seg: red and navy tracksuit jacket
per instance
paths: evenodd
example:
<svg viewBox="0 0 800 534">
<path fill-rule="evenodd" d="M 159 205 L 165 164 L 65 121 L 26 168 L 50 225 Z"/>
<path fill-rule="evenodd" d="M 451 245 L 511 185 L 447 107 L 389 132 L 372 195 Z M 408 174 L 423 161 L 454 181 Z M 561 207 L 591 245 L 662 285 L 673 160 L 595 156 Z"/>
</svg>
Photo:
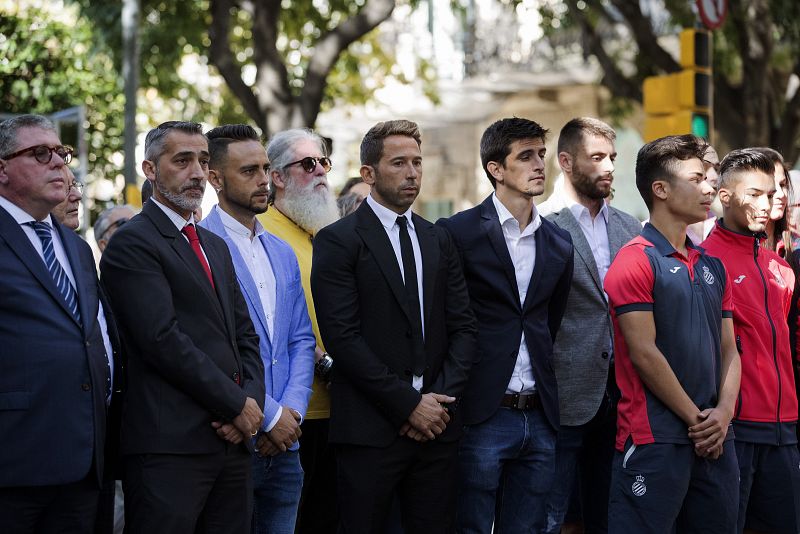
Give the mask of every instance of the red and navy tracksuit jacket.
<svg viewBox="0 0 800 534">
<path fill-rule="evenodd" d="M 732 318 L 733 306 L 729 281 L 723 263 L 717 258 L 709 256 L 686 240 L 688 258 L 677 252 L 661 233 L 648 222 L 641 234 L 620 249 L 606 276 L 604 286 L 609 299 L 615 331 L 615 370 L 621 397 L 618 406 L 616 449 L 623 451 L 628 437 L 637 445 L 655 443 L 690 444 L 686 424 L 643 385 L 631 361 L 628 348 L 618 324 L 618 316 L 631 311 L 652 311 L 656 330 L 656 345 L 665 357 L 684 390 L 700 410 L 716 407 L 720 383 L 722 317 Z"/>
<path fill-rule="evenodd" d="M 701 245 L 708 254 L 718 257 L 722 260 L 732 282 L 733 298 L 735 308 L 733 316 L 737 347 L 740 353 L 742 370 L 741 386 L 733 421 L 736 439 L 747 442 L 778 445 L 798 443 L 795 429 L 798 416 L 798 406 L 787 320 L 796 278 L 788 263 L 773 251 L 759 247 L 761 236 L 739 234 L 724 227 L 724 221 L 718 221 L 711 234 Z"/>
</svg>

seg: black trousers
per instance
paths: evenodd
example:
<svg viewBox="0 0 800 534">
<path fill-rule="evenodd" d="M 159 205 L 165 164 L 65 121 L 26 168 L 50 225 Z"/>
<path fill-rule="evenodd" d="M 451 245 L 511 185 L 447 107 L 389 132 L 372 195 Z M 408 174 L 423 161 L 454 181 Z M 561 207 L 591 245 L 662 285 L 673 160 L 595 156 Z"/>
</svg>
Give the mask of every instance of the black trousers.
<svg viewBox="0 0 800 534">
<path fill-rule="evenodd" d="M 215 534 L 230 533 L 242 534 L 250 532 L 252 512 L 253 490 L 251 457 L 242 445 L 227 445 L 223 452 L 208 454 L 147 454 L 126 456 L 123 486 L 125 497 L 125 529 L 128 534 L 178 534 L 201 533 Z"/>
<path fill-rule="evenodd" d="M 60 485 L 29 487 L 18 487 L 0 488 L 0 530 L 5 534 L 85 534 L 93 531 L 99 490 L 95 471 L 93 467 L 82 481 Z"/>
<path fill-rule="evenodd" d="M 391 508 L 395 494 L 399 502 L 402 527 L 405 532 L 423 532 L 427 534 L 447 533 L 451 531 L 455 512 L 455 495 L 457 442 L 446 443 L 434 441 L 418 443 L 406 437 L 398 436 L 389 447 L 382 448 L 348 445 L 337 445 L 338 487 L 341 519 L 339 533 L 343 534 L 382 533 L 386 531 Z"/>
<path fill-rule="evenodd" d="M 299 441 L 300 445 L 299 451 L 301 464 L 304 471 L 304 478 L 295 534 L 332 534 L 337 531 L 339 519 L 338 505 L 336 493 L 336 463 L 334 449 L 328 442 L 329 419 L 306 419 L 301 426 L 302 434 Z"/>
</svg>

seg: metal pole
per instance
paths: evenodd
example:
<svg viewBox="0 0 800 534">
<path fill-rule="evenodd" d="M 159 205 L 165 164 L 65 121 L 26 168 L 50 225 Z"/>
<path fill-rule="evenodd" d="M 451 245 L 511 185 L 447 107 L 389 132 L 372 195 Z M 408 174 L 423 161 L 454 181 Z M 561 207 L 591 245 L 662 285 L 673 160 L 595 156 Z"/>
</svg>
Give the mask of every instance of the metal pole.
<svg viewBox="0 0 800 534">
<path fill-rule="evenodd" d="M 137 98 L 137 92 L 139 84 L 139 45 L 138 32 L 140 13 L 140 0 L 123 0 L 122 16 L 121 16 L 123 39 L 123 62 L 122 71 L 124 82 L 125 105 L 124 110 L 124 169 L 125 187 L 124 194 L 125 202 L 137 202 L 139 198 L 138 194 L 135 153 L 137 137 L 136 120 Z"/>
</svg>

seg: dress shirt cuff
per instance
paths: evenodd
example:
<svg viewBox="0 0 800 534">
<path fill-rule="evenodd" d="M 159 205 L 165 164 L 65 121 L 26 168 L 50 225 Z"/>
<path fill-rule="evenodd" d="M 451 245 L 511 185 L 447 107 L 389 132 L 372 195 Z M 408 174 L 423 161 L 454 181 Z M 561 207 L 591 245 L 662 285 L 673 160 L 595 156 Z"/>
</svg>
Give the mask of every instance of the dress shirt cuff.
<svg viewBox="0 0 800 534">
<path fill-rule="evenodd" d="M 267 432 L 271 431 L 277 423 L 280 418 L 282 414 L 283 406 L 279 407 L 271 421 L 264 427 L 264 431 Z"/>
</svg>

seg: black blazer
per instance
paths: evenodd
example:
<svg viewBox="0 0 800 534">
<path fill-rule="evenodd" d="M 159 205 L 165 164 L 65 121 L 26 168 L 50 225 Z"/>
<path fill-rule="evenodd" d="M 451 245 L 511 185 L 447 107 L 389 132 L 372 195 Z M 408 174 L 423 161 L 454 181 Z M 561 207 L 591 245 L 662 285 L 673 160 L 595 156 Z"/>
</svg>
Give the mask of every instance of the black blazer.
<svg viewBox="0 0 800 534">
<path fill-rule="evenodd" d="M 61 226 L 53 219 L 53 231 L 59 234 L 75 279 L 81 322 L 77 322 L 67 307 L 43 261 L 17 222 L 0 207 L 0 452 L 0 487 L 56 485 L 78 481 L 85 477 L 94 463 L 99 483 L 104 467 L 104 444 L 106 432 L 106 385 L 109 374 L 105 350 L 98 321 L 98 282 L 92 253 L 88 244 L 70 230 Z"/>
<path fill-rule="evenodd" d="M 479 360 L 471 374 L 462 405 L 465 424 L 478 424 L 489 418 L 499 407 L 514 369 L 523 330 L 531 359 L 533 373 L 547 419 L 554 429 L 559 429 L 558 396 L 552 360 L 553 344 L 565 310 L 573 271 L 573 247 L 570 234 L 544 218 L 535 235 L 536 259 L 525 301 L 521 306 L 514 268 L 491 195 L 479 205 L 436 223 L 452 234 L 462 260 L 472 306 L 478 321 Z"/>
<path fill-rule="evenodd" d="M 400 267 L 386 232 L 372 209 L 364 201 L 355 213 L 321 230 L 314 239 L 311 285 L 321 335 L 334 360 L 331 389 L 330 442 L 372 446 L 386 446 L 396 438 L 400 428 L 417 405 L 422 395 L 411 386 L 413 358 L 411 324 Z M 436 392 L 460 398 L 475 356 L 475 323 L 457 253 L 447 233 L 417 215 L 412 216 L 421 251 L 426 364 L 422 392 Z M 438 440 L 457 439 L 461 433 L 455 409 L 454 418 Z"/>
<path fill-rule="evenodd" d="M 100 261 L 102 281 L 115 315 L 125 350 L 127 367 L 122 420 L 121 454 L 165 453 L 170 454 L 215 452 L 224 448 L 225 442 L 217 436 L 210 423 L 215 420 L 231 420 L 239 414 L 248 395 L 263 406 L 265 392 L 263 363 L 258 352 L 258 341 L 237 281 L 228 248 L 222 239 L 198 226 L 197 231 L 213 275 L 216 291 L 211 287 L 199 262 L 187 240 L 158 206 L 148 201 L 141 212 L 115 233 Z M 252 439 L 244 442 L 252 450 Z"/>
</svg>

